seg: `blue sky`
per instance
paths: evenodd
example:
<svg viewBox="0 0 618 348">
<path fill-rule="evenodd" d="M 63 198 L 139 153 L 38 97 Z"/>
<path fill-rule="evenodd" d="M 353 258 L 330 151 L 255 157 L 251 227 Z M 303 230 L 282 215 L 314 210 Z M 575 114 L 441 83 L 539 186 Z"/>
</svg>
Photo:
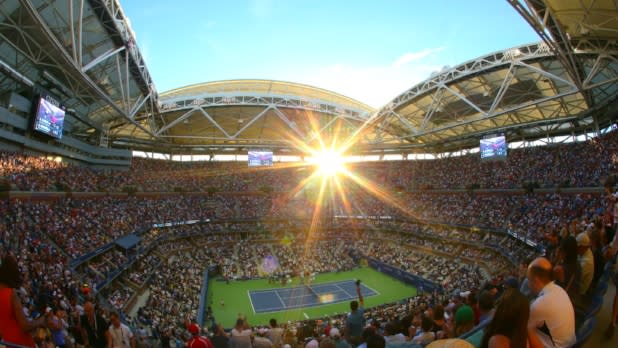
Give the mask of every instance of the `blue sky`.
<svg viewBox="0 0 618 348">
<path fill-rule="evenodd" d="M 129 17 L 140 48 L 159 92 L 196 83 L 232 79 L 271 79 L 304 83 L 341 93 L 376 107 L 382 106 L 396 96 L 445 66 L 454 66 L 491 52 L 540 40 L 527 23 L 503 0 L 386 0 L 378 1 L 350 0 L 228 0 L 224 1 L 198 0 L 121 0 L 125 13 Z"/>
</svg>

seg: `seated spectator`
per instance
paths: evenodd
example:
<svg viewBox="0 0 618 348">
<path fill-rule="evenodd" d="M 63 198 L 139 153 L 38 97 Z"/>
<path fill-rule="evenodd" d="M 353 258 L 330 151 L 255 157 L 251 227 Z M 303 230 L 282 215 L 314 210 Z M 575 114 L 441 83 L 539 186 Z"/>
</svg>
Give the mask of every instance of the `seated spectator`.
<svg viewBox="0 0 618 348">
<path fill-rule="evenodd" d="M 482 291 L 479 297 L 479 309 L 480 315 L 479 320 L 479 324 L 484 323 L 492 319 L 494 315 L 495 310 L 494 305 L 494 297 L 487 291 Z"/>
<path fill-rule="evenodd" d="M 537 297 L 530 305 L 530 314 L 528 324 L 528 329 L 537 336 L 544 347 L 548 347 L 565 348 L 570 347 L 576 342 L 575 329 L 575 315 L 573 306 L 565 290 L 555 284 L 552 280 L 552 266 L 549 260 L 545 258 L 538 258 L 531 262 L 528 269 L 527 276 L 530 288 Z"/>
<path fill-rule="evenodd" d="M 528 345 L 528 324 L 530 309 L 528 299 L 516 289 L 507 289 L 503 295 L 492 319 L 485 329 L 480 348 L 496 348 L 500 347 L 521 348 L 526 348 Z"/>
<path fill-rule="evenodd" d="M 431 318 L 427 316 L 423 316 L 421 323 L 421 328 L 412 338 L 412 343 L 419 344 L 424 346 L 430 343 L 436 339 L 436 334 L 432 330 L 434 322 Z"/>
</svg>

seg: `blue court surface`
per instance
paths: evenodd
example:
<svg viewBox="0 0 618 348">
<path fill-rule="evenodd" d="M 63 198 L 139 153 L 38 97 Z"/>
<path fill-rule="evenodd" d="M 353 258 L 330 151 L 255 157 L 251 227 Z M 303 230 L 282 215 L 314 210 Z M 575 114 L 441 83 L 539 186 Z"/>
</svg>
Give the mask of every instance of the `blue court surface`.
<svg viewBox="0 0 618 348">
<path fill-rule="evenodd" d="M 335 282 L 325 283 L 286 288 L 281 288 L 265 290 L 249 291 L 249 297 L 255 313 L 260 313 L 280 311 L 297 308 L 316 306 L 335 303 L 357 299 L 355 279 Z M 365 298 L 379 294 L 374 290 L 361 283 L 361 292 Z"/>
</svg>

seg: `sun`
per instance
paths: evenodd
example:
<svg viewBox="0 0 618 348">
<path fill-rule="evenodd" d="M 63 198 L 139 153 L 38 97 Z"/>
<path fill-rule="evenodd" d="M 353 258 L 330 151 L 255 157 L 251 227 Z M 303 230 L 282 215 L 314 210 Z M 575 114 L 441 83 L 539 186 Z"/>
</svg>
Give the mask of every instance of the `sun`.
<svg viewBox="0 0 618 348">
<path fill-rule="evenodd" d="M 322 176 L 329 177 L 335 176 L 339 173 L 344 170 L 344 159 L 341 154 L 334 150 L 324 150 L 315 154 L 311 162 L 313 162 L 317 167 L 317 169 Z"/>
</svg>

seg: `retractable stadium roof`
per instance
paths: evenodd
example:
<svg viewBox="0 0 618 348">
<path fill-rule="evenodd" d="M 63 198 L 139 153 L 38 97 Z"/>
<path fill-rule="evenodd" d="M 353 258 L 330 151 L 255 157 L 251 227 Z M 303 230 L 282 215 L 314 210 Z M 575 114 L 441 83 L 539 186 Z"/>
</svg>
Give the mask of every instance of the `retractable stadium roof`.
<svg viewBox="0 0 618 348">
<path fill-rule="evenodd" d="M 356 134 L 358 143 L 352 150 L 359 153 L 408 152 L 442 152 L 478 146 L 478 138 L 486 134 L 504 132 L 512 140 L 589 132 L 615 122 L 618 79 L 618 11 L 614 0 L 507 0 L 539 35 L 542 41 L 489 54 L 437 73 L 405 91 L 378 110 L 347 97 L 315 87 L 287 82 L 263 80 L 241 80 L 213 82 L 184 87 L 158 94 L 135 41 L 135 36 L 117 0 L 87 0 L 80 2 L 61 0 L 2 0 L 0 4 L 0 94 L 13 91 L 21 92 L 40 85 L 61 96 L 70 110 L 65 131 L 72 136 L 100 145 L 170 153 L 242 152 L 250 148 L 263 148 L 285 153 L 299 153 L 298 140 L 312 145 L 320 138 L 328 140 L 337 136 L 339 140 Z"/>
</svg>

